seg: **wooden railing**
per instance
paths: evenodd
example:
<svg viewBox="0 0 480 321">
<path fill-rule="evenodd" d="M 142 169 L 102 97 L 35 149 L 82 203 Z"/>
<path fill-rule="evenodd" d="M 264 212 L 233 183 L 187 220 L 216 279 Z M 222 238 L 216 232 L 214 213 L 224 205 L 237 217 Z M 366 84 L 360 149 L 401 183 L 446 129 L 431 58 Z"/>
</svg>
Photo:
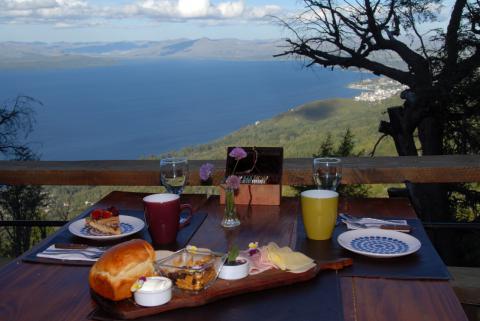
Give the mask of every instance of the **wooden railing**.
<svg viewBox="0 0 480 321">
<path fill-rule="evenodd" d="M 125 161 L 108 160 L 104 161 L 0 161 L 0 184 L 20 185 L 24 184 L 37 185 L 96 185 L 155 186 L 160 186 L 160 174 L 158 161 L 150 160 L 139 160 Z M 362 157 L 342 158 L 343 172 L 342 184 L 351 184 L 401 183 L 407 181 L 414 183 L 480 182 L 480 155 L 443 155 L 416 157 L 411 156 L 397 157 L 378 157 L 372 158 Z M 282 185 L 312 185 L 311 171 L 311 158 L 284 159 Z M 192 159 L 189 163 L 190 170 L 189 185 L 200 185 L 198 170 L 203 163 L 209 162 L 215 165 L 213 185 L 219 184 L 224 176 L 225 160 L 201 161 Z"/>
<path fill-rule="evenodd" d="M 85 185 L 124 186 L 161 186 L 160 179 L 159 161 L 150 160 L 137 160 L 129 161 L 107 160 L 105 161 L 0 161 L 0 184 L 19 185 Z M 447 155 L 443 156 L 408 157 L 342 158 L 343 171 L 342 184 L 380 184 L 409 182 L 416 183 L 443 183 L 466 182 L 480 182 L 480 155 Z M 301 159 L 284 159 L 282 185 L 313 185 L 312 176 L 311 158 Z M 0 221 L 0 227 L 10 226 L 39 226 L 43 237 L 47 236 L 45 226 L 61 226 L 67 221 Z M 480 223 L 436 222 L 424 222 L 424 226 L 429 230 L 448 229 L 480 229 Z M 188 184 L 194 186 L 201 185 L 198 174 L 199 167 L 207 161 L 189 160 L 190 173 Z M 225 167 L 225 160 L 208 161 L 214 165 L 213 184 L 217 185 L 221 183 L 224 177 Z"/>
</svg>

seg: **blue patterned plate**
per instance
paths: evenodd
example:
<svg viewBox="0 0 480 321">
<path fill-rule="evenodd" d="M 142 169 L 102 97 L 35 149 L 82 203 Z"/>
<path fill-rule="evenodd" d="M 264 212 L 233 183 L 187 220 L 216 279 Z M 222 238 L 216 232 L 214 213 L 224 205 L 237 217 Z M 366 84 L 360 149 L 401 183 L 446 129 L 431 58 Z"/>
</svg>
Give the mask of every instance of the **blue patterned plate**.
<svg viewBox="0 0 480 321">
<path fill-rule="evenodd" d="M 339 235 L 337 239 L 338 243 L 344 248 L 353 252 L 371 257 L 388 258 L 402 256 L 416 252 L 421 246 L 420 241 L 414 237 L 410 235 L 396 231 L 378 229 L 376 228 L 368 228 L 348 231 Z"/>
<path fill-rule="evenodd" d="M 68 228 L 71 233 L 77 236 L 89 239 L 104 240 L 108 240 L 122 238 L 126 236 L 130 235 L 142 230 L 145 226 L 144 221 L 138 218 L 131 216 L 123 215 L 119 215 L 120 222 L 120 226 L 122 233 L 119 235 L 107 235 L 97 232 L 89 227 L 85 223 L 85 219 L 81 219 L 71 223 Z"/>
</svg>

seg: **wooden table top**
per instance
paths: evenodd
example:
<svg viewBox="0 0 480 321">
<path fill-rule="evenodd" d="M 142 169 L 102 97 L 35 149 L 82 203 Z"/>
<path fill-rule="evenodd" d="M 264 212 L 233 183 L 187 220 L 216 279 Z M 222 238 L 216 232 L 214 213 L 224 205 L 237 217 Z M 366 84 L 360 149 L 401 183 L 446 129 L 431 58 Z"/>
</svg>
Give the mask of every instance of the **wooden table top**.
<svg viewBox="0 0 480 321">
<path fill-rule="evenodd" d="M 22 262 L 21 257 L 0 269 L 0 320 L 88 320 L 89 313 L 97 307 L 90 296 L 88 282 L 89 267 L 36 264 Z M 350 277 L 340 277 L 340 284 L 344 321 L 409 320 L 437 320 L 468 321 L 463 310 L 448 281 L 438 280 L 400 280 L 376 278 Z M 182 195 L 182 200 L 193 205 L 196 210 L 208 212 L 208 217 L 191 240 L 191 244 L 223 251 L 233 242 L 244 248 L 252 241 L 266 242 L 274 241 L 281 246 L 293 246 L 296 238 L 296 216 L 299 212 L 299 199 L 283 198 L 281 206 L 237 206 L 242 222 L 241 228 L 226 231 L 219 226 L 223 208 L 216 197 L 207 198 L 203 195 Z M 405 199 L 350 199 L 341 205 L 354 215 L 366 215 L 373 216 L 415 218 L 415 214 Z M 105 207 L 113 205 L 122 210 L 143 210 L 141 200 L 145 193 L 112 192 L 93 207 Z M 240 304 L 228 317 L 235 320 L 235 313 L 255 319 L 257 309 L 263 309 L 266 304 L 274 307 L 276 298 L 268 302 L 249 302 L 249 311 L 245 312 Z M 270 314 L 270 320 L 316 320 L 314 315 L 303 315 L 292 307 L 290 315 L 280 315 Z M 177 319 L 175 312 L 170 312 L 166 318 L 162 315 L 157 315 L 158 320 L 172 320 Z M 209 320 L 221 319 L 226 316 L 212 313 L 213 317 L 209 316 Z M 54 234 L 42 242 L 39 246 L 52 239 Z M 215 312 L 215 303 L 208 308 Z M 58 233 L 67 227 L 63 227 Z"/>
</svg>

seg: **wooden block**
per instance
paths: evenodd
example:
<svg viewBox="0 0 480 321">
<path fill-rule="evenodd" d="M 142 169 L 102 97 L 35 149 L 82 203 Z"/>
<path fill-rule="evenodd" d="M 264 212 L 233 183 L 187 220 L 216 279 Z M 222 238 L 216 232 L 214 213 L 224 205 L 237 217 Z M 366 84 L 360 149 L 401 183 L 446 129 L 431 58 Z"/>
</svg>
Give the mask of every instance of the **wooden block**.
<svg viewBox="0 0 480 321">
<path fill-rule="evenodd" d="M 281 185 L 277 184 L 241 184 L 239 189 L 235 192 L 235 204 L 242 205 L 280 205 L 281 195 Z M 220 204 L 225 204 L 225 191 L 220 187 Z"/>
<path fill-rule="evenodd" d="M 280 205 L 281 195 L 281 187 L 283 168 L 283 147 L 242 147 L 248 155 L 239 161 L 236 160 L 232 157 L 228 156 L 234 147 L 227 147 L 227 155 L 225 178 L 233 174 L 239 176 L 242 180 L 239 188 L 235 193 L 235 204 L 240 205 Z M 220 204 L 225 204 L 225 191 L 220 188 Z M 257 182 L 262 179 L 263 185 Z M 253 182 L 257 184 L 248 184 Z"/>
</svg>

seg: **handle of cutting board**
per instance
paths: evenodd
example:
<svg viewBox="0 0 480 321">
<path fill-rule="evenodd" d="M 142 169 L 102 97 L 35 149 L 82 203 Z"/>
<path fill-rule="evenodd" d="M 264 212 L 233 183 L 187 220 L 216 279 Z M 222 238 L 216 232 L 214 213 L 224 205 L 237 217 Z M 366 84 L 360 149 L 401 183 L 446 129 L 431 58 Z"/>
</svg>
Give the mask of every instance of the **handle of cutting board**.
<svg viewBox="0 0 480 321">
<path fill-rule="evenodd" d="M 340 258 L 338 259 L 333 261 L 323 262 L 318 262 L 319 270 L 340 270 L 353 264 L 353 259 L 351 258 Z"/>
</svg>

